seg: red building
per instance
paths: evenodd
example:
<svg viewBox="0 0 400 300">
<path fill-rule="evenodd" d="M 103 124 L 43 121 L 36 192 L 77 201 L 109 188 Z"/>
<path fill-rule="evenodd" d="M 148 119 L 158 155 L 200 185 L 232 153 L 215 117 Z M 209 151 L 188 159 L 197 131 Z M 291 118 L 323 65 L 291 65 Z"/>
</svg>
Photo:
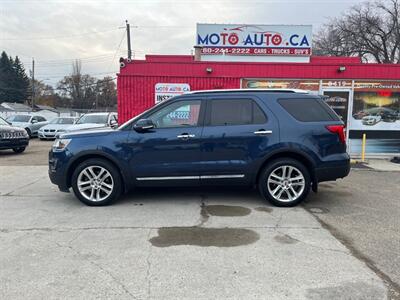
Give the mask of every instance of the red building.
<svg viewBox="0 0 400 300">
<path fill-rule="evenodd" d="M 197 61 L 194 56 L 178 55 L 171 56 L 165 55 L 149 55 L 143 60 L 135 60 L 122 62 L 118 80 L 118 110 L 120 121 L 124 122 L 154 105 L 156 101 L 156 84 L 185 84 L 190 90 L 248 88 L 298 88 L 308 90 L 312 93 L 328 95 L 327 101 L 343 119 L 347 124 L 350 148 L 350 152 L 359 154 L 360 137 L 366 131 L 368 140 L 367 153 L 386 154 L 400 152 L 400 65 L 362 63 L 358 58 L 340 57 L 311 57 L 308 63 L 212 61 Z"/>
</svg>

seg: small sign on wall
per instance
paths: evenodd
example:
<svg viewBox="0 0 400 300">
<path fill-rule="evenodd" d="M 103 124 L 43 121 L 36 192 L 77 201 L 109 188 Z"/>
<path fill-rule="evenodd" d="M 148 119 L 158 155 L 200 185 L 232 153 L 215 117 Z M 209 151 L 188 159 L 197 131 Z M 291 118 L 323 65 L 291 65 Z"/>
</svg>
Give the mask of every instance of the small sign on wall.
<svg viewBox="0 0 400 300">
<path fill-rule="evenodd" d="M 183 83 L 157 83 L 155 86 L 155 103 L 157 104 L 170 98 L 186 93 L 190 91 L 190 87 L 189 84 Z"/>
</svg>

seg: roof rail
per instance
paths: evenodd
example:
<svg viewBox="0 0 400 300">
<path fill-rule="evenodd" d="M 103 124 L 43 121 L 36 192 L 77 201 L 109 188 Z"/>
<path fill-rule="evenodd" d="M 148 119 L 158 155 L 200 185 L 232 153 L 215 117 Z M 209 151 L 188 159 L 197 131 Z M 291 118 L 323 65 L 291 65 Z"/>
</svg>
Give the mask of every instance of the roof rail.
<svg viewBox="0 0 400 300">
<path fill-rule="evenodd" d="M 191 91 L 187 93 L 189 94 L 208 93 L 239 92 L 263 92 L 282 93 L 293 93 L 308 94 L 309 92 L 310 91 L 299 89 L 295 89 L 275 88 L 245 88 L 243 89 L 222 89 L 202 90 Z"/>
</svg>

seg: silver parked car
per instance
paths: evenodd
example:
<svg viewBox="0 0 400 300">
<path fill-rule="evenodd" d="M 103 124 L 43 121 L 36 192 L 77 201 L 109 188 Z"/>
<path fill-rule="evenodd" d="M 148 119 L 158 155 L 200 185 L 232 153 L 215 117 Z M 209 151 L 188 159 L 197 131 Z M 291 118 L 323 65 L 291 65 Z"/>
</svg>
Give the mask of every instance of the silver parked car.
<svg viewBox="0 0 400 300">
<path fill-rule="evenodd" d="M 38 130 L 42 127 L 48 124 L 48 122 L 43 116 L 37 115 L 22 114 L 19 114 L 11 116 L 6 120 L 14 126 L 24 128 L 28 134 L 30 138 L 38 135 Z"/>
<path fill-rule="evenodd" d="M 376 124 L 382 120 L 382 117 L 379 115 L 369 115 L 362 118 L 362 123 L 363 125 L 367 125 L 372 126 Z"/>
<path fill-rule="evenodd" d="M 105 128 L 109 127 L 114 128 L 118 127 L 117 113 L 111 112 L 105 113 L 88 113 L 80 117 L 76 122 L 76 123 L 68 127 L 66 131 L 67 132 L 82 130 L 92 129 Z"/>
<path fill-rule="evenodd" d="M 57 134 L 65 132 L 70 126 L 74 124 L 77 119 L 78 118 L 70 117 L 57 117 L 49 122 L 48 124 L 40 128 L 38 132 L 38 135 L 41 140 L 46 139 L 55 139 Z"/>
</svg>

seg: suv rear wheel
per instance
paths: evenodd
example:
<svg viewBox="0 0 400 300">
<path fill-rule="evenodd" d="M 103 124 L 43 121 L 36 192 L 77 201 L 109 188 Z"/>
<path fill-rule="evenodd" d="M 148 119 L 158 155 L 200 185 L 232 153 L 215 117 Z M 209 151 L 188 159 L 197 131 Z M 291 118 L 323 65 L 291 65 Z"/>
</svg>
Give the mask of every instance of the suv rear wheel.
<svg viewBox="0 0 400 300">
<path fill-rule="evenodd" d="M 264 168 L 260 177 L 259 178 L 258 186 L 260 191 L 264 198 L 276 206 L 285 207 L 295 206 L 296 205 L 306 198 L 310 190 L 311 184 L 310 174 L 306 167 L 298 161 L 290 158 L 283 158 L 272 161 Z"/>
<path fill-rule="evenodd" d="M 101 159 L 89 159 L 77 165 L 79 166 L 74 171 L 72 177 L 72 187 L 75 194 L 80 201 L 90 206 L 102 206 L 110 204 L 120 196 L 122 189 L 121 179 L 118 170 L 108 161 Z"/>
</svg>

